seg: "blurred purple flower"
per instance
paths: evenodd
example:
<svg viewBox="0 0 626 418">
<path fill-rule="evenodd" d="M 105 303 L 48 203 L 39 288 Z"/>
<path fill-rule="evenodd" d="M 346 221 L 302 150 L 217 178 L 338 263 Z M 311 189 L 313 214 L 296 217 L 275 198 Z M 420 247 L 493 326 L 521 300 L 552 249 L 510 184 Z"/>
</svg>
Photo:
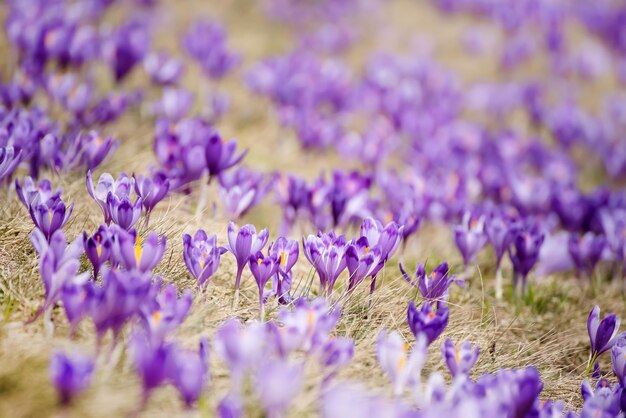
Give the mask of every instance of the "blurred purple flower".
<svg viewBox="0 0 626 418">
<path fill-rule="evenodd" d="M 51 358 L 49 368 L 49 377 L 59 395 L 60 402 L 63 404 L 68 404 L 80 393 L 86 390 L 91 383 L 94 366 L 93 360 L 88 357 L 74 353 L 70 356 L 61 352 L 55 352 Z"/>
<path fill-rule="evenodd" d="M 209 378 L 209 360 L 208 341 L 201 337 L 198 353 L 178 348 L 170 352 L 167 358 L 167 370 L 168 377 L 178 391 L 187 408 L 190 408 L 202 395 L 206 388 Z"/>
<path fill-rule="evenodd" d="M 601 257 L 606 244 L 606 240 L 604 236 L 600 235 L 596 235 L 591 232 L 587 232 L 581 237 L 574 234 L 571 234 L 568 241 L 568 250 L 571 257 L 578 272 L 584 273 L 587 277 L 591 277 L 592 274 Z"/>
<path fill-rule="evenodd" d="M 519 292 L 524 294 L 527 290 L 527 275 L 537 262 L 540 252 L 541 247 L 544 241 L 545 235 L 541 230 L 539 225 L 531 219 L 527 219 L 514 225 L 511 230 L 511 245 L 508 250 L 514 271 L 514 288 Z"/>
<path fill-rule="evenodd" d="M 407 344 L 396 330 L 389 333 L 382 329 L 378 336 L 376 346 L 378 363 L 388 376 L 394 387 L 393 392 L 395 396 L 400 396 L 403 392 L 406 386 L 413 386 L 419 383 L 422 369 L 426 360 L 428 343 L 424 335 L 417 335 L 416 343 L 410 353 L 408 343 Z"/>
<path fill-rule="evenodd" d="M 472 346 L 472 344 L 466 341 L 462 343 L 460 347 L 454 345 L 454 344 L 449 338 L 444 341 L 441 349 L 443 358 L 448 369 L 453 377 L 467 375 L 475 364 L 478 358 L 480 350 L 479 346 Z"/>
<path fill-rule="evenodd" d="M 477 217 L 470 212 L 466 211 L 461 224 L 456 226 L 454 230 L 454 241 L 463 258 L 464 266 L 467 268 L 475 259 L 478 252 L 483 248 L 487 241 L 487 238 L 484 231 L 484 227 L 485 221 L 483 216 Z"/>
<path fill-rule="evenodd" d="M 22 154 L 20 150 L 16 150 L 13 146 L 0 146 L 0 181 L 7 180 L 8 182 L 11 178 L 16 168 L 21 161 L 22 157 Z"/>
<path fill-rule="evenodd" d="M 151 53 L 146 56 L 143 61 L 144 69 L 149 76 L 153 83 L 161 85 L 171 85 L 177 83 L 184 71 L 184 64 L 179 60 L 174 57 L 169 56 L 166 52 L 162 51 L 158 53 Z"/>
<path fill-rule="evenodd" d="M 182 41 L 182 45 L 185 50 L 193 59 L 197 61 L 205 74 L 212 78 L 217 79 L 221 78 L 233 69 L 239 64 L 240 57 L 232 52 L 228 51 L 226 43 L 226 34 L 224 28 L 216 22 L 211 22 L 201 19 L 197 19 L 186 32 L 183 36 Z"/>
<path fill-rule="evenodd" d="M 142 210 L 142 199 L 140 196 L 136 199 L 134 205 L 131 201 L 130 196 L 125 196 L 119 197 L 112 192 L 109 192 L 107 196 L 107 207 L 112 221 L 123 229 L 128 230 L 134 226 L 141 216 Z"/>
<path fill-rule="evenodd" d="M 284 417 L 288 407 L 301 390 L 303 382 L 304 370 L 302 364 L 293 364 L 286 361 L 272 361 L 262 362 L 257 370 L 255 390 L 260 400 L 261 405 L 267 417 Z"/>
<path fill-rule="evenodd" d="M 247 152 L 246 150 L 237 155 L 235 154 L 237 145 L 237 143 L 234 139 L 224 142 L 220 136 L 215 132 L 207 140 L 205 148 L 205 155 L 208 171 L 210 178 L 220 174 L 226 170 L 236 165 L 243 159 Z"/>
</svg>

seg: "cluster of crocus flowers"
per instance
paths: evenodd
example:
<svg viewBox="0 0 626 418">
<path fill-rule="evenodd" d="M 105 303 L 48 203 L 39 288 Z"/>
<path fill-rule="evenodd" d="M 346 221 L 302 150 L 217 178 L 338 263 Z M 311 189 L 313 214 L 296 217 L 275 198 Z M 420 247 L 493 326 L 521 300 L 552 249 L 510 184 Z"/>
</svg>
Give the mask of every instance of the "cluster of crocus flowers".
<svg viewBox="0 0 626 418">
<path fill-rule="evenodd" d="M 45 237 L 49 242 L 52 238 L 52 235 L 57 231 L 61 230 L 68 221 L 73 209 L 73 203 L 68 207 L 61 199 L 61 188 L 54 192 L 52 190 L 51 182 L 46 179 L 42 180 L 38 185 L 29 177 L 25 177 L 22 183 L 16 180 L 16 189 L 21 201 L 25 205 L 29 212 L 32 220 L 36 227 Z"/>
<path fill-rule="evenodd" d="M 183 234 L 183 242 L 184 248 L 183 257 L 188 270 L 197 281 L 199 286 L 205 286 L 210 278 L 217 270 L 219 266 L 221 255 L 227 251 L 226 247 L 217 246 L 217 239 L 215 235 L 208 236 L 204 230 L 198 230 L 192 238 L 189 234 Z"/>
<path fill-rule="evenodd" d="M 250 224 L 242 226 L 237 232 L 236 230 L 237 226 L 231 221 L 228 226 L 228 245 L 227 250 L 235 256 L 237 265 L 237 269 L 235 283 L 235 304 L 238 300 L 239 290 L 242 274 L 245 267 L 249 262 L 252 255 L 261 251 L 267 243 L 269 236 L 269 232 L 266 228 L 257 233 L 256 228 Z"/>
<path fill-rule="evenodd" d="M 460 286 L 464 286 L 464 281 L 457 278 L 457 276 L 449 273 L 449 268 L 446 261 L 433 269 L 429 275 L 426 272 L 425 266 L 421 263 L 416 266 L 415 279 L 411 278 L 404 269 L 401 263 L 399 265 L 400 270 L 405 280 L 414 287 L 418 289 L 422 297 L 427 300 L 436 301 L 440 300 L 445 301 L 448 299 L 449 289 L 455 283 Z"/>
<path fill-rule="evenodd" d="M 57 352 L 51 357 L 49 368 L 49 375 L 50 379 L 58 393 L 61 404 L 68 404 L 79 394 L 90 386 L 92 380 L 94 369 L 94 364 L 92 359 L 83 355 L 74 353 L 71 355 L 61 352 Z"/>
</svg>

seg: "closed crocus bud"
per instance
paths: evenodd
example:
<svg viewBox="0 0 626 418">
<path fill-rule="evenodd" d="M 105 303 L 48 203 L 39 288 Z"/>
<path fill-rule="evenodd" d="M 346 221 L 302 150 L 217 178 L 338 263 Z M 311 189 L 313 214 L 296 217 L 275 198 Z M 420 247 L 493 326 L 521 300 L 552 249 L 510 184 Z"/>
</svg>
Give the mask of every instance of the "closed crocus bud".
<svg viewBox="0 0 626 418">
<path fill-rule="evenodd" d="M 453 377 L 461 375 L 467 375 L 476 362 L 478 358 L 480 350 L 478 346 L 472 346 L 472 344 L 468 342 L 463 342 L 460 347 L 455 347 L 454 343 L 448 338 L 442 345 L 442 353 L 445 363 Z"/>
<path fill-rule="evenodd" d="M 512 238 L 511 245 L 508 250 L 510 259 L 513 265 L 515 286 L 518 292 L 525 292 L 527 289 L 527 278 L 528 274 L 538 261 L 541 247 L 544 241 L 545 235 L 541 230 L 538 224 L 531 220 L 526 220 L 512 227 Z"/>
<path fill-rule="evenodd" d="M 207 236 L 204 230 L 199 230 L 194 234 L 193 238 L 188 234 L 183 234 L 183 257 L 186 265 L 189 271 L 197 280 L 199 285 L 201 286 L 208 282 L 209 278 L 216 272 L 219 266 L 221 255 L 227 251 L 225 247 L 217 246 L 217 240 L 216 235 Z"/>
<path fill-rule="evenodd" d="M 131 336 L 129 343 L 129 354 L 134 366 L 136 372 L 142 384 L 143 392 L 143 396 L 142 403 L 145 403 L 154 389 L 164 384 L 168 378 L 173 375 L 169 367 L 171 363 L 170 358 L 177 347 L 172 343 L 153 344 L 146 336 L 140 333 L 136 333 Z"/>
<path fill-rule="evenodd" d="M 622 387 L 626 387 L 626 334 L 622 333 L 617 337 L 614 345 L 611 350 L 611 358 L 613 370 Z"/>
<path fill-rule="evenodd" d="M 137 270 L 143 272 L 149 272 L 153 270 L 162 259 L 166 246 L 166 240 L 165 236 L 159 237 L 156 232 L 151 232 L 145 239 L 137 234 L 136 230 L 133 229 L 127 232 L 119 228 L 114 237 L 114 244 L 113 248 L 115 261 L 128 270 Z"/>
<path fill-rule="evenodd" d="M 612 348 L 616 341 L 621 320 L 614 314 L 608 314 L 600 322 L 600 308 L 596 305 L 590 313 L 587 322 L 588 335 L 589 335 L 591 347 L 591 361 L 595 361 L 598 356 Z"/>
<path fill-rule="evenodd" d="M 436 313 L 433 309 L 431 302 L 424 302 L 419 310 L 415 306 L 412 300 L 408 305 L 407 317 L 409 326 L 412 332 L 416 337 L 421 334 L 425 335 L 428 345 L 429 345 L 441 335 L 448 323 L 449 315 L 449 311 L 446 305 L 442 303 L 438 303 Z"/>
<path fill-rule="evenodd" d="M 94 366 L 92 359 L 75 353 L 70 356 L 64 353 L 58 352 L 53 355 L 50 362 L 49 371 L 50 379 L 58 393 L 61 404 L 68 404 L 81 392 L 88 388 L 91 383 Z"/>
</svg>

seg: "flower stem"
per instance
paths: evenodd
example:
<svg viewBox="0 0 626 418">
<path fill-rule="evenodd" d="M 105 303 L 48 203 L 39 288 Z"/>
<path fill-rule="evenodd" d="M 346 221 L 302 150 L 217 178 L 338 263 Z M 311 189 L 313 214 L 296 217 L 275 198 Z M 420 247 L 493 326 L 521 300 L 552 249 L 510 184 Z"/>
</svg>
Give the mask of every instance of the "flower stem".
<svg viewBox="0 0 626 418">
<path fill-rule="evenodd" d="M 594 366 L 595 362 L 597 358 L 597 354 L 595 352 L 594 354 L 590 354 L 590 355 L 587 368 L 586 369 L 583 374 L 583 376 L 588 376 L 589 374 L 592 370 Z"/>
<path fill-rule="evenodd" d="M 503 295 L 502 276 L 502 272 L 500 264 L 498 263 L 496 270 L 496 299 L 501 300 Z"/>
</svg>

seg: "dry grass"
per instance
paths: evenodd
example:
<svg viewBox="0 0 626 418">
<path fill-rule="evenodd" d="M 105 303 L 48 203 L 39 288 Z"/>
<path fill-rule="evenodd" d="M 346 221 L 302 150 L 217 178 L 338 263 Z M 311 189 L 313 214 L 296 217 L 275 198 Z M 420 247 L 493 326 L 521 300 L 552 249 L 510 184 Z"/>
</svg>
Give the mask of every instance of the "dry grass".
<svg viewBox="0 0 626 418">
<path fill-rule="evenodd" d="M 2 191 L 0 214 L 0 404 L 0 416 L 12 417 L 77 416 L 124 416 L 134 411 L 139 399 L 139 385 L 124 351 L 115 351 L 110 359 L 101 354 L 95 384 L 70 410 L 59 410 L 47 376 L 47 362 L 55 347 L 78 346 L 93 353 L 95 342 L 90 324 L 83 323 L 74 341 L 68 340 L 68 330 L 61 308 L 55 309 L 56 337 L 46 339 L 41 321 L 27 327 L 22 324 L 42 302 L 43 291 L 35 255 L 28 238 L 33 225 L 12 191 Z M 451 321 L 444 335 L 458 341 L 467 339 L 482 347 L 475 375 L 505 367 L 537 366 L 545 382 L 543 397 L 564 399 L 572 408 L 580 405 L 579 388 L 587 352 L 586 315 L 594 304 L 625 317 L 624 296 L 618 284 L 605 283 L 588 286 L 568 277 L 550 277 L 536 284 L 534 303 L 495 301 L 492 295 L 493 270 L 477 271 L 468 287 L 452 291 Z M 157 270 L 166 280 L 196 292 L 192 313 L 176 334 L 181 343 L 194 346 L 201 335 L 212 337 L 217 326 L 230 315 L 249 321 L 257 316 L 256 292 L 249 276 L 244 278 L 240 307 L 232 308 L 234 267 L 231 255 L 226 255 L 206 294 L 197 294 L 182 259 L 182 233 L 202 228 L 218 235 L 219 242 L 225 243 L 226 220 L 206 212 L 195 217 L 193 199 L 175 195 L 153 213 L 150 229 L 167 235 L 169 249 Z M 231 77 L 218 87 L 232 96 L 233 107 L 219 127 L 225 137 L 235 137 L 251 150 L 245 164 L 258 169 L 294 171 L 310 177 L 341 164 L 337 157 L 302 155 L 288 133 L 282 132 L 273 119 L 268 103 L 250 96 L 237 77 Z M 382 35 L 365 37 L 364 46 L 353 53 L 352 62 L 362 61 L 365 51 L 389 45 L 406 53 L 409 36 L 421 35 L 437 42 L 436 56 L 470 81 L 500 77 L 492 60 L 469 59 L 461 53 L 457 39 L 473 22 L 468 19 L 451 19 L 442 30 L 443 18 L 421 2 L 393 1 L 379 15 L 369 18 Z M 366 311 L 365 287 L 346 303 L 337 333 L 355 338 L 355 358 L 340 378 L 362 380 L 370 387 L 383 391 L 385 379 L 375 360 L 375 340 L 380 328 L 397 329 L 411 341 L 406 319 L 406 306 L 415 291 L 400 278 L 395 261 L 387 266 L 369 320 Z M 199 15 L 219 16 L 227 22 L 233 46 L 244 54 L 246 67 L 259 58 L 289 49 L 292 39 L 287 28 L 262 20 L 260 12 L 247 1 L 228 0 L 209 7 L 206 2 L 181 2 L 166 1 L 159 8 L 158 45 L 175 50 L 177 35 L 185 28 L 191 17 Z M 134 111 L 105 131 L 116 135 L 123 142 L 115 156 L 99 172 L 140 172 L 152 165 L 152 122 Z M 76 203 L 73 216 L 65 230 L 68 237 L 96 229 L 102 219 L 98 207 L 86 194 L 83 176 L 75 174 L 57 176 L 49 172 L 55 185 L 63 186 L 63 200 Z M 460 260 L 452 246 L 449 230 L 438 225 L 424 228 L 402 255 L 411 267 L 418 261 L 449 260 L 458 272 Z M 188 416 L 212 416 L 216 404 L 228 388 L 227 370 L 212 356 L 212 382 L 197 411 L 188 412 Z M 184 414 L 176 394 L 171 388 L 156 390 L 143 416 L 170 416 Z M 315 415 L 319 372 L 310 364 L 310 377 L 292 412 L 292 416 Z M 276 232 L 278 225 L 278 207 L 266 202 L 246 220 Z M 427 364 L 427 371 L 443 369 L 436 343 Z M 185 78 L 185 86 L 197 91 L 198 73 L 192 67 Z M 304 282 L 311 276 L 303 259 L 298 275 Z M 479 264 L 483 269 L 494 264 L 487 250 Z M 142 75 L 138 70 L 128 84 L 141 85 Z M 252 405 L 249 414 L 261 416 Z"/>
</svg>

